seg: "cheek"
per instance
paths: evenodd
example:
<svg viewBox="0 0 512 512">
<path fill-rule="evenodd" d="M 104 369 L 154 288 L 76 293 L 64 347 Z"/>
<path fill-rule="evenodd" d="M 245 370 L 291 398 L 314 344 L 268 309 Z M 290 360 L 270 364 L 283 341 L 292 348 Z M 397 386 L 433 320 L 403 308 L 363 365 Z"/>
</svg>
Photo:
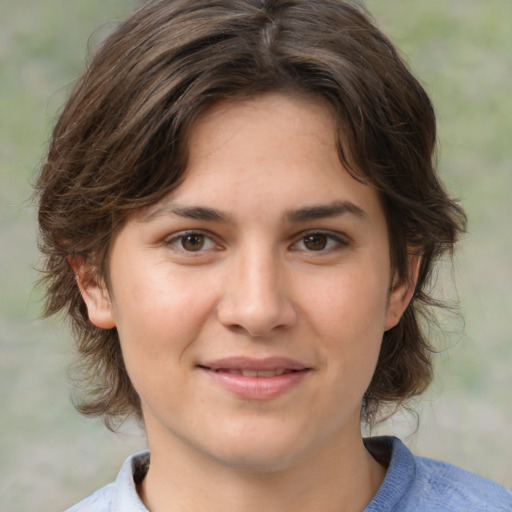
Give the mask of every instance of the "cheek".
<svg viewBox="0 0 512 512">
<path fill-rule="evenodd" d="M 304 284 L 311 292 L 307 294 L 308 298 L 302 305 L 310 311 L 305 316 L 313 319 L 314 324 L 321 330 L 327 339 L 335 339 L 344 336 L 353 341 L 357 338 L 359 344 L 364 344 L 366 339 L 371 342 L 376 336 L 381 338 L 383 334 L 388 300 L 387 281 L 380 273 L 366 268 L 356 272 L 345 269 L 341 269 L 322 281 L 321 287 L 316 283 Z"/>
<path fill-rule="evenodd" d="M 303 314 L 310 322 L 320 345 L 319 351 L 322 355 L 323 363 L 328 370 L 329 380 L 337 391 L 337 400 L 343 400 L 350 396 L 349 400 L 358 403 L 372 378 L 377 361 L 383 336 L 387 303 L 387 281 L 377 272 L 369 272 L 366 268 L 365 272 L 348 272 L 344 275 L 340 272 L 329 280 L 322 290 L 317 289 L 308 302 L 308 311 Z"/>
<path fill-rule="evenodd" d="M 129 366 L 131 361 L 150 360 L 156 363 L 181 356 L 197 336 L 208 316 L 211 309 L 212 299 L 203 288 L 199 279 L 191 280 L 180 279 L 179 275 L 170 276 L 165 273 L 157 274 L 152 276 L 142 275 L 136 279 L 131 279 L 128 285 L 122 286 L 117 290 L 114 310 L 120 340 L 127 366 Z"/>
<path fill-rule="evenodd" d="M 124 296 L 119 308 L 122 312 L 118 324 L 118 330 L 123 357 L 127 372 L 134 387 L 142 400 L 143 407 L 150 407 L 155 404 L 164 403 L 177 415 L 181 409 L 182 403 L 181 397 L 187 392 L 188 382 L 185 377 L 192 364 L 195 344 L 208 317 L 210 299 L 204 294 L 198 294 L 191 287 L 181 286 L 175 282 L 173 287 L 164 282 L 132 284 L 129 292 L 131 300 Z"/>
</svg>

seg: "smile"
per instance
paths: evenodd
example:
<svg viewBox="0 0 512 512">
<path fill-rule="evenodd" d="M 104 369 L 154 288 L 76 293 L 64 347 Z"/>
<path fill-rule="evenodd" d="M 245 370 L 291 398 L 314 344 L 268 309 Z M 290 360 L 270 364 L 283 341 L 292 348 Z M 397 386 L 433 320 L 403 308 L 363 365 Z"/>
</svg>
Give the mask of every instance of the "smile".
<svg viewBox="0 0 512 512">
<path fill-rule="evenodd" d="M 313 369 L 296 361 L 285 358 L 271 358 L 259 360 L 241 357 L 213 361 L 197 367 L 208 376 L 214 384 L 235 397 L 247 400 L 269 400 L 281 396 L 297 387 L 309 373 Z"/>
</svg>

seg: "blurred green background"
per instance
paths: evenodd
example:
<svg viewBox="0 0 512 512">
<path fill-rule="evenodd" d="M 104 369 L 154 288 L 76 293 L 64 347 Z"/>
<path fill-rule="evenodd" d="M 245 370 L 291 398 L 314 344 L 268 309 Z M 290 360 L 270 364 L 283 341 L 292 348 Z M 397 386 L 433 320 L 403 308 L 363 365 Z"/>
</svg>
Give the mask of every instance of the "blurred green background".
<svg viewBox="0 0 512 512">
<path fill-rule="evenodd" d="M 451 315 L 441 315 L 441 326 L 451 334 L 437 337 L 440 346 L 449 348 L 438 356 L 436 381 L 423 401 L 415 407 L 421 417 L 417 432 L 414 415 L 398 415 L 378 430 L 400 434 L 416 453 L 448 461 L 512 487 L 512 444 L 509 439 L 512 422 L 512 327 L 512 193 L 512 2 L 508 0 L 368 0 L 367 4 L 382 27 L 398 45 L 430 93 L 437 108 L 440 136 L 439 169 L 452 194 L 461 199 L 469 215 L 469 232 L 452 267 L 444 265 L 438 284 L 443 295 L 459 301 L 465 324 Z M 120 20 L 137 5 L 136 0 L 4 0 L 0 5 L 0 160 L 1 170 L 0 209 L 0 337 L 1 344 L 0 429 L 0 509 L 5 512 L 56 511 L 64 508 L 114 478 L 125 456 L 144 447 L 144 441 L 130 424 L 119 435 L 110 434 L 100 423 L 81 419 L 72 407 L 67 375 L 74 354 L 69 334 L 59 321 L 39 321 L 40 297 L 33 289 L 38 263 L 34 206 L 30 203 L 31 185 L 43 157 L 52 125 L 72 85 L 85 66 L 88 57 Z M 453 274 L 457 288 L 450 283 Z"/>
</svg>

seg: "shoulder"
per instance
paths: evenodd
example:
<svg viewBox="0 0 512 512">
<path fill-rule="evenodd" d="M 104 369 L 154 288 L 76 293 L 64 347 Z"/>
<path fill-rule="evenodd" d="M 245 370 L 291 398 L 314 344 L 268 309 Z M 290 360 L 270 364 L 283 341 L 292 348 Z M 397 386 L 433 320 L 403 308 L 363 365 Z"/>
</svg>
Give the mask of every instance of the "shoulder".
<svg viewBox="0 0 512 512">
<path fill-rule="evenodd" d="M 403 512 L 413 510 L 421 510 L 427 512 L 465 512 L 470 510 L 474 512 L 512 512 L 512 493 L 503 487 L 491 481 L 446 463 L 413 455 L 399 439 L 391 437 L 382 437 L 365 440 L 366 446 L 376 459 L 388 465 L 388 470 L 383 484 L 366 510 L 367 512 L 380 511 Z"/>
<path fill-rule="evenodd" d="M 115 483 L 110 483 L 95 492 L 75 505 L 65 510 L 64 512 L 111 512 L 112 508 L 112 500 Z"/>
<path fill-rule="evenodd" d="M 421 457 L 415 457 L 416 465 L 416 475 L 414 487 L 420 492 L 432 503 L 436 503 L 439 510 L 466 510 L 491 512 L 498 511 L 508 512 L 512 510 L 512 492 L 496 483 L 447 463 Z"/>
<path fill-rule="evenodd" d="M 149 464 L 149 452 L 145 452 L 129 457 L 124 463 L 115 481 L 101 488 L 80 502 L 65 511 L 66 512 L 147 512 L 147 508 L 143 504 L 140 499 L 137 492 L 136 486 L 144 477 Z"/>
</svg>

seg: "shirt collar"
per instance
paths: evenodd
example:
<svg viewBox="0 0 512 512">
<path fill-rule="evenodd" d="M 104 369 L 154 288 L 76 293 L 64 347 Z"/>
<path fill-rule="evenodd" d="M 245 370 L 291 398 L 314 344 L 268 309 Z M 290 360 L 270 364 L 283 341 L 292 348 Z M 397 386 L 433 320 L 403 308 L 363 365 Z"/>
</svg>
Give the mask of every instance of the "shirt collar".
<svg viewBox="0 0 512 512">
<path fill-rule="evenodd" d="M 128 458 L 124 463 L 115 482 L 114 493 L 112 503 L 112 508 L 111 512 L 149 512 L 142 502 L 137 492 L 136 485 L 136 481 L 141 481 L 145 475 L 149 466 L 149 452 L 145 451 L 134 455 Z"/>
<path fill-rule="evenodd" d="M 377 461 L 387 466 L 387 470 L 385 478 L 381 486 L 369 505 L 365 508 L 365 512 L 379 512 L 395 510 L 397 504 L 408 491 L 411 487 L 416 477 L 416 465 L 415 458 L 409 450 L 398 438 L 390 436 L 379 436 L 381 437 L 365 438 L 364 443 L 366 448 Z"/>
</svg>

